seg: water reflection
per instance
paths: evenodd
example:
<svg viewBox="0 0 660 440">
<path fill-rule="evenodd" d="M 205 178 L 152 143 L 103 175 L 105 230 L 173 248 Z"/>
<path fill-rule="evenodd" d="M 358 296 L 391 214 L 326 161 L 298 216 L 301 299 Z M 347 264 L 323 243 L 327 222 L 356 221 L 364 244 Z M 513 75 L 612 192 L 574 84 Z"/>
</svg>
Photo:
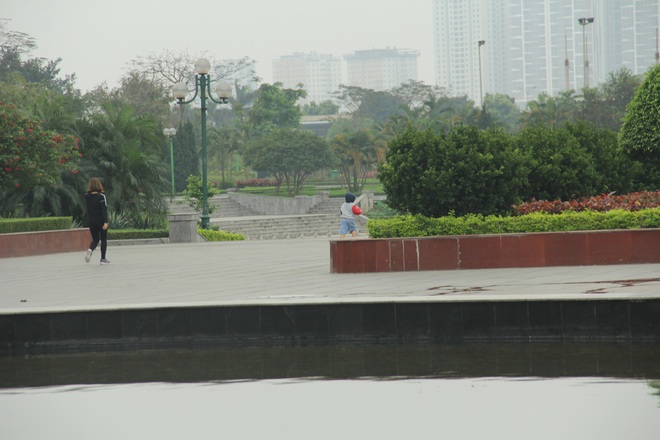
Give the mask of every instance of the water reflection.
<svg viewBox="0 0 660 440">
<path fill-rule="evenodd" d="M 0 437 L 4 439 L 196 439 L 334 439 L 406 439 L 411 438 L 468 439 L 605 440 L 616 439 L 655 440 L 660 436 L 660 409 L 646 381 L 628 379 L 594 378 L 446 378 L 383 380 L 352 379 L 316 380 L 288 379 L 195 383 L 163 383 L 68 386 L 0 390 Z"/>
<path fill-rule="evenodd" d="M 224 348 L 197 350 L 165 350 L 12 357 L 0 358 L 0 388 L 79 384 L 136 383 L 145 382 L 199 382 L 250 379 L 269 379 L 311 377 L 342 378 L 377 377 L 485 377 L 496 376 L 547 377 L 611 377 L 660 379 L 660 346 L 656 344 L 513 344 L 408 345 L 390 346 L 343 346 L 284 348 Z"/>
<path fill-rule="evenodd" d="M 598 344 L 465 344 L 457 345 L 435 345 L 290 348 L 175 350 L 10 357 L 0 358 L 0 438 L 5 439 L 210 439 L 367 439 L 444 438 L 451 439 L 617 439 L 654 440 L 660 437 L 660 348 L 656 345 Z"/>
</svg>

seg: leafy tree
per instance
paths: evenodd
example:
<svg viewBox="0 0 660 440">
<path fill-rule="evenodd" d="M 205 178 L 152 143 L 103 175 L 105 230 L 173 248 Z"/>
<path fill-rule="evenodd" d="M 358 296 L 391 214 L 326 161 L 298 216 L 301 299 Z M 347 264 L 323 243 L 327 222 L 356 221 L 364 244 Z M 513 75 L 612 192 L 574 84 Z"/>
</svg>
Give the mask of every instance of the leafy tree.
<svg viewBox="0 0 660 440">
<path fill-rule="evenodd" d="M 254 169 L 271 173 L 278 182 L 278 192 L 281 184 L 286 183 L 287 193 L 295 195 L 300 192 L 306 179 L 315 172 L 333 165 L 334 159 L 327 141 L 306 130 L 280 128 L 268 134 L 253 140 L 249 145 L 244 155 L 245 162 Z"/>
<path fill-rule="evenodd" d="M 169 174 L 165 162 L 159 153 L 163 143 L 159 127 L 155 120 L 145 117 L 136 117 L 133 108 L 121 102 L 106 101 L 102 104 L 101 111 L 92 115 L 83 122 L 81 131 L 86 158 L 93 164 L 95 174 L 102 179 L 107 192 L 110 210 L 117 215 L 121 214 L 134 218 L 140 218 L 147 215 L 159 225 L 165 212 L 165 207 L 162 193 L 167 191 Z"/>
<path fill-rule="evenodd" d="M 492 119 L 492 123 L 496 126 L 500 127 L 511 133 L 516 132 L 520 116 L 520 111 L 516 105 L 514 98 L 503 94 L 493 94 L 487 93 L 484 98 L 484 110 L 488 112 Z"/>
<path fill-rule="evenodd" d="M 626 156 L 618 147 L 618 132 L 603 128 L 599 128 L 592 124 L 581 121 L 567 124 L 563 128 L 574 137 L 578 143 L 591 157 L 591 162 L 595 168 L 593 187 L 595 193 L 587 195 L 594 195 L 598 193 L 608 193 L 614 191 L 620 194 L 625 194 L 640 188 L 639 183 L 644 173 L 642 164 Z"/>
<path fill-rule="evenodd" d="M 234 127 L 221 126 L 213 128 L 209 131 L 208 138 L 208 146 L 209 158 L 214 162 L 221 173 L 221 184 L 224 188 L 229 186 L 228 178 L 232 167 L 232 160 L 235 154 L 240 150 L 243 145 L 240 132 Z"/>
<path fill-rule="evenodd" d="M 369 119 L 377 123 L 382 123 L 394 115 L 400 112 L 402 103 L 398 97 L 390 92 L 382 91 L 376 91 L 369 89 L 356 86 L 344 86 L 342 85 L 336 93 L 338 100 L 343 108 L 348 110 L 353 118 L 360 119 Z"/>
<path fill-rule="evenodd" d="M 429 129 L 421 131 L 411 127 L 390 142 L 386 161 L 379 166 L 379 178 L 387 195 L 387 204 L 398 211 L 434 217 L 443 216 L 453 212 L 459 215 L 470 213 L 495 214 L 508 212 L 518 197 L 527 177 L 527 170 L 522 159 L 513 149 L 510 136 L 501 130 L 484 131 L 472 126 L 459 126 L 444 134 L 438 134 Z"/>
<path fill-rule="evenodd" d="M 294 89 L 284 89 L 282 83 L 277 83 L 273 84 L 262 84 L 256 92 L 254 101 L 252 106 L 248 111 L 249 122 L 253 133 L 261 135 L 278 128 L 298 128 L 302 114 L 300 106 L 296 104 L 298 99 L 306 97 L 306 93 L 302 88 Z"/>
<path fill-rule="evenodd" d="M 164 86 L 159 83 L 155 83 L 151 81 L 141 72 L 133 70 L 122 77 L 120 87 L 110 94 L 110 99 L 117 99 L 131 106 L 135 109 L 135 115 L 139 117 L 144 116 L 154 118 L 165 126 L 169 122 L 171 97 L 170 99 L 170 87 Z"/>
<path fill-rule="evenodd" d="M 194 130 L 191 122 L 185 122 L 179 128 L 173 140 L 174 164 L 175 189 L 178 193 L 186 188 L 188 176 L 200 174 L 199 167 L 200 157 L 198 152 Z M 167 150 L 165 157 L 169 157 L 169 142 L 166 146 Z"/>
<path fill-rule="evenodd" d="M 317 103 L 314 101 L 304 105 L 302 109 L 303 114 L 308 116 L 323 115 L 334 115 L 338 114 L 339 110 L 339 106 L 330 100 L 327 100 L 319 103 Z"/>
<path fill-rule="evenodd" d="M 15 106 L 11 104 L 0 103 L 0 167 L 0 188 L 15 188 L 26 189 L 41 185 L 51 185 L 56 183 L 60 178 L 62 172 L 69 172 L 76 173 L 81 154 L 79 150 L 78 140 L 74 136 L 61 134 L 54 131 L 44 129 L 39 120 L 22 115 Z"/>
<path fill-rule="evenodd" d="M 574 99 L 571 92 L 561 92 L 557 98 L 552 97 L 544 92 L 538 95 L 537 100 L 531 101 L 527 104 L 527 110 L 522 116 L 522 126 L 527 127 L 531 126 L 542 125 L 555 128 L 560 127 L 567 122 L 576 120 L 578 115 L 578 110 Z"/>
<path fill-rule="evenodd" d="M 386 145 L 379 137 L 376 127 L 369 122 L 371 120 L 357 119 L 340 121 L 333 126 L 329 133 L 330 145 L 338 161 L 338 166 L 342 182 L 350 192 L 358 193 L 362 191 L 369 172 L 374 171 L 378 163 L 384 160 Z"/>
<path fill-rule="evenodd" d="M 190 175 L 187 179 L 187 185 L 184 194 L 184 198 L 191 208 L 192 207 L 197 212 L 202 212 L 203 208 L 203 198 L 202 177 L 198 175 Z M 207 199 L 209 199 L 216 195 L 216 191 L 211 186 L 207 186 Z M 207 209 L 210 214 L 214 212 L 217 206 L 212 204 L 208 204 Z"/>
<path fill-rule="evenodd" d="M 0 19 L 0 81 L 16 80 L 16 74 L 31 83 L 39 83 L 46 88 L 63 93 L 67 92 L 73 93 L 75 81 L 75 74 L 61 77 L 59 65 L 61 58 L 54 60 L 47 60 L 43 58 L 32 58 L 24 60 L 23 58 L 33 51 L 37 46 L 34 38 L 24 33 L 8 30 L 6 19 Z"/>
<path fill-rule="evenodd" d="M 529 177 L 529 185 L 523 195 L 524 201 L 532 198 L 550 200 L 558 199 L 567 200 L 578 197 L 592 195 L 597 191 L 598 174 L 592 157 L 587 150 L 567 128 L 555 129 L 542 125 L 537 125 L 525 129 L 514 137 L 515 146 L 525 157 L 530 170 Z"/>
<path fill-rule="evenodd" d="M 651 189 L 657 189 L 660 185 L 660 65 L 657 65 L 647 73 L 634 98 L 629 104 L 619 136 L 620 147 L 627 155 L 644 163 L 647 169 L 647 177 L 644 183 Z"/>
</svg>

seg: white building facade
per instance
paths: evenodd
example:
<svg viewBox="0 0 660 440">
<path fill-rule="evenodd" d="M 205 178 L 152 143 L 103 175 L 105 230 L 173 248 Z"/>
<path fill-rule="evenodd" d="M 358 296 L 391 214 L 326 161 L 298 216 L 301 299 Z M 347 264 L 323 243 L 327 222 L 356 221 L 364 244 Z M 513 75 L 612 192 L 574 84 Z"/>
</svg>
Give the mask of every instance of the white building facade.
<svg viewBox="0 0 660 440">
<path fill-rule="evenodd" d="M 483 93 L 502 93 L 514 97 L 516 102 L 523 105 L 543 92 L 555 96 L 565 90 L 581 90 L 588 79 L 590 87 L 594 87 L 606 80 L 609 73 L 628 67 L 635 74 L 644 73 L 655 61 L 656 34 L 660 23 L 660 1 L 653 0 L 433 0 L 436 71 L 436 85 L 447 88 L 455 96 L 465 95 L 479 104 L 482 85 Z M 593 22 L 586 21 L 584 26 L 579 23 L 580 18 L 593 18 Z M 480 48 L 479 41 L 485 42 Z"/>
<path fill-rule="evenodd" d="M 414 50 L 390 48 L 385 49 L 360 50 L 343 57 L 346 63 L 347 85 L 371 89 L 377 91 L 386 91 L 412 80 L 417 82 L 418 74 L 417 64 L 420 52 Z"/>
<path fill-rule="evenodd" d="M 334 100 L 333 93 L 338 90 L 341 80 L 341 57 L 326 54 L 308 53 L 295 53 L 295 54 L 283 56 L 273 61 L 273 74 L 274 82 L 281 82 L 285 88 L 295 89 L 301 84 L 308 95 L 306 99 L 300 101 L 304 103 L 313 102 L 319 103 L 328 100 Z"/>
</svg>

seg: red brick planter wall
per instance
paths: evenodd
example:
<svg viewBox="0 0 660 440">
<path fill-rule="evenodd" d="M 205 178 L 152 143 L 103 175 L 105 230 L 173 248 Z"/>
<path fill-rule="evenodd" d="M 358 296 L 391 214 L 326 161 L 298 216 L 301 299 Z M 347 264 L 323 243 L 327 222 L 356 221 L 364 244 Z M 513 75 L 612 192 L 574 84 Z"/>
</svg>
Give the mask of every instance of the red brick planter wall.
<svg viewBox="0 0 660 440">
<path fill-rule="evenodd" d="M 641 263 L 660 263 L 660 229 L 640 229 L 636 230 L 615 230 L 489 235 L 448 236 L 392 239 L 347 240 L 331 241 L 330 246 L 331 273 L 352 273 L 493 268 L 563 266 L 624 264 Z"/>
<path fill-rule="evenodd" d="M 28 256 L 67 252 L 75 252 L 87 250 L 91 237 L 88 229 L 71 229 L 69 230 L 62 230 L 4 234 L 0 234 L 0 258 Z"/>
</svg>

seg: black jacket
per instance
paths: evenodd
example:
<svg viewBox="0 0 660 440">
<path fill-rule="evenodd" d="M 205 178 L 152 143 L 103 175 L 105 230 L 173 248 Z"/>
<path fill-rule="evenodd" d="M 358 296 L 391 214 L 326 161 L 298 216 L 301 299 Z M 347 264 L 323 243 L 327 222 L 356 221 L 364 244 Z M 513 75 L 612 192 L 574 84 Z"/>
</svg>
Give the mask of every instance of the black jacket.
<svg viewBox="0 0 660 440">
<path fill-rule="evenodd" d="M 108 222 L 107 205 L 107 201 L 105 195 L 101 193 L 88 193 L 84 195 L 87 207 L 88 221 L 90 226 L 94 225 L 98 226 Z"/>
</svg>

